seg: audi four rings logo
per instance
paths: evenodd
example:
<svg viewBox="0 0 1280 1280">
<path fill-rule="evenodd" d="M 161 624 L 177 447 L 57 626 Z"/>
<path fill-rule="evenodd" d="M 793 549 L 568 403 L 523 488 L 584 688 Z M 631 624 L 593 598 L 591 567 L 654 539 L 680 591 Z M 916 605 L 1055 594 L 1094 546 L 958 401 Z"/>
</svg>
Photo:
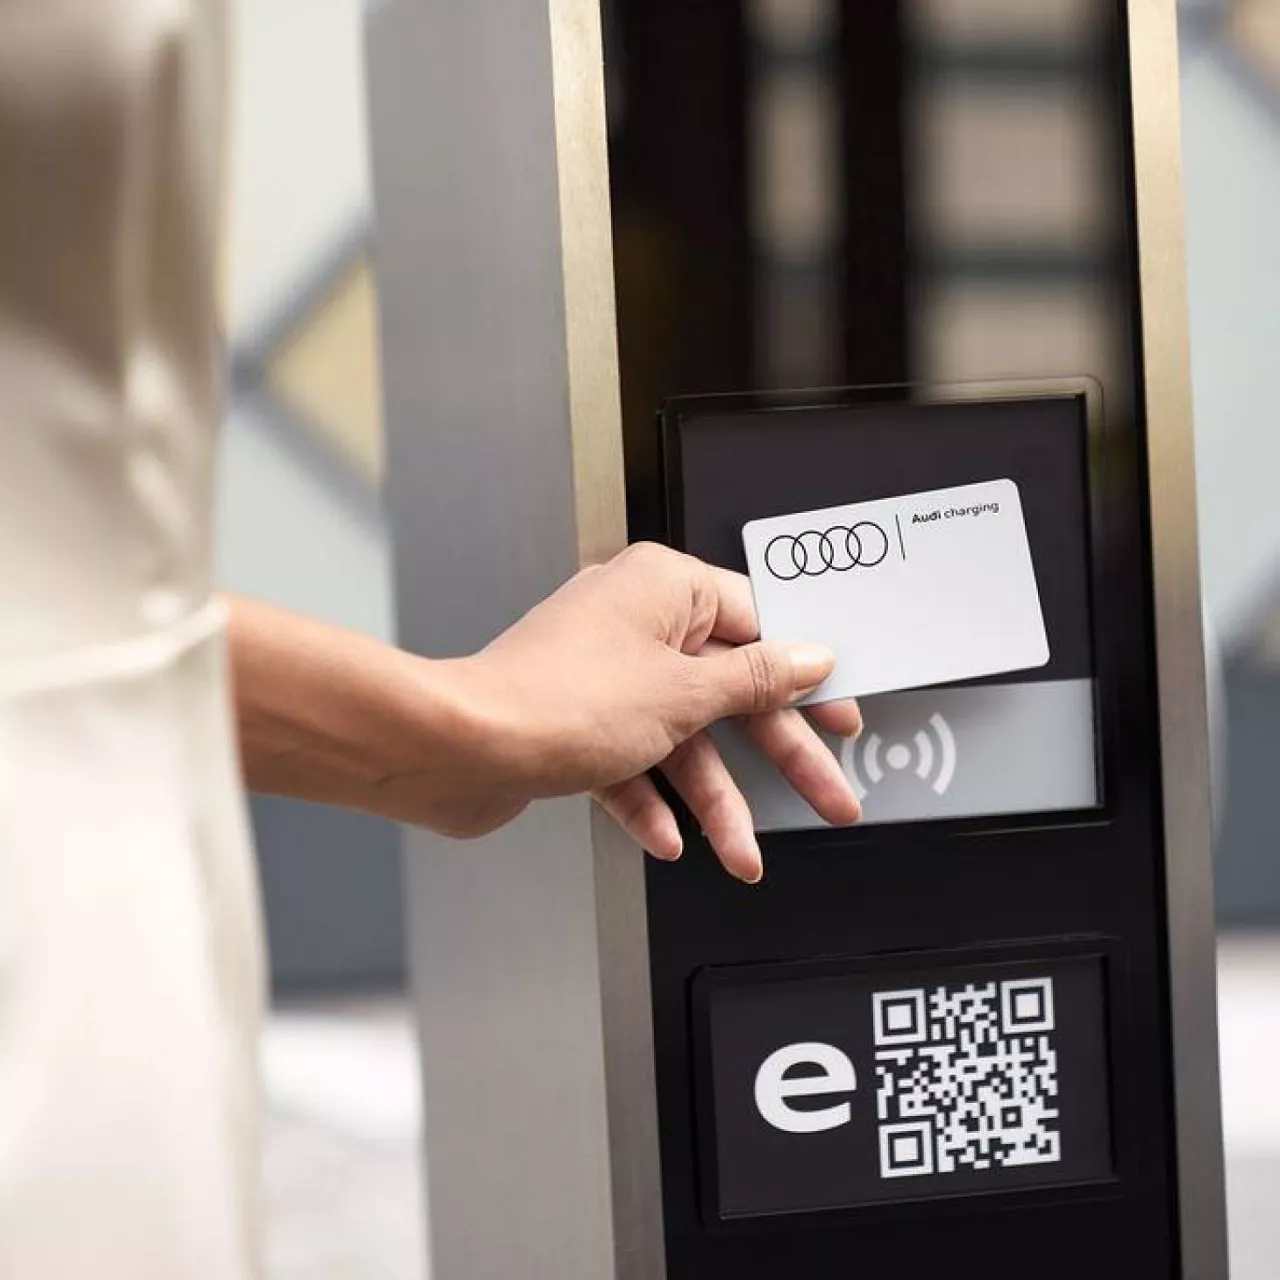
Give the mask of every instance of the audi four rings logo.
<svg viewBox="0 0 1280 1280">
<path fill-rule="evenodd" d="M 880 525 L 871 521 L 860 521 L 850 527 L 836 525 L 822 532 L 808 530 L 797 535 L 785 534 L 774 538 L 767 546 L 764 557 L 766 566 L 774 577 L 783 581 L 793 581 L 803 576 L 818 577 L 829 571 L 846 572 L 855 568 L 872 568 L 884 561 L 888 554 L 890 545 L 888 535 Z"/>
</svg>

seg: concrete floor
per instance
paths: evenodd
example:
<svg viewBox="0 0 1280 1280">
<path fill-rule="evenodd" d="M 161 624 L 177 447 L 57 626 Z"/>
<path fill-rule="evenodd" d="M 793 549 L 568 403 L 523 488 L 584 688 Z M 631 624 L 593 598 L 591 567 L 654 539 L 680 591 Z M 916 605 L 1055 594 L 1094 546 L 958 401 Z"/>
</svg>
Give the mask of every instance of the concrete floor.
<svg viewBox="0 0 1280 1280">
<path fill-rule="evenodd" d="M 398 999 L 297 1005 L 275 1010 L 264 1042 L 263 1066 L 268 1104 L 266 1175 L 268 1202 L 268 1280 L 426 1280 L 421 1162 L 421 1113 L 416 1045 L 406 1006 Z"/>
<path fill-rule="evenodd" d="M 1276 1280 L 1280 1275 L 1280 1090 L 1276 1086 L 1280 1049 L 1280 935 L 1238 935 L 1224 938 L 1219 949 L 1220 1042 L 1222 1067 L 1224 1131 L 1227 1155 L 1228 1203 L 1233 1280 Z"/>
<path fill-rule="evenodd" d="M 420 1153 L 421 1113 L 414 1042 L 405 1004 L 394 999 L 290 1006 L 276 1011 L 264 1045 L 264 1070 L 270 1110 L 267 1162 L 270 1280 L 426 1280 Z M 1220 1011 L 1233 1280 L 1280 1279 L 1280 1090 L 1276 1086 L 1280 1047 L 1280 935 L 1229 935 L 1220 947 Z"/>
</svg>

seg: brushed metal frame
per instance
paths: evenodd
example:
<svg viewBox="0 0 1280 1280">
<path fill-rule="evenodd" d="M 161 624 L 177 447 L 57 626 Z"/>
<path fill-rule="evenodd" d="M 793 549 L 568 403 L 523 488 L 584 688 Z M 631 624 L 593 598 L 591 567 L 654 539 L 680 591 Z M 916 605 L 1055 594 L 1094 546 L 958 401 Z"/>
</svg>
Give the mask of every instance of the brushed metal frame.
<svg viewBox="0 0 1280 1280">
<path fill-rule="evenodd" d="M 625 541 L 599 7 L 596 0 L 389 0 L 370 14 L 369 55 L 378 223 L 383 348 L 390 435 L 388 497 L 397 536 L 401 635 L 407 646 L 438 655 L 473 651 L 583 563 L 610 554 Z M 588 802 L 570 799 L 539 806 L 503 832 L 465 848 L 416 832 L 407 837 L 413 985 L 424 1054 L 435 1280 L 498 1276 L 662 1280 L 664 1260 L 643 874 L 639 855 Z M 1225 1280 L 1227 1272 L 1216 1035 L 1205 684 L 1198 580 L 1181 188 L 1174 0 L 1130 0 L 1128 11 L 1167 862 L 1167 899 L 1184 1280 Z"/>
<path fill-rule="evenodd" d="M 1174 0 L 1129 0 L 1129 46 L 1152 560 L 1153 564 L 1163 788 L 1168 944 L 1183 1280 L 1227 1280 L 1228 1268 L 1217 1031 L 1207 707 L 1198 553 L 1183 206 L 1176 10 Z"/>
<path fill-rule="evenodd" d="M 387 494 L 396 539 L 400 637 L 407 647 L 438 656 L 475 651 L 578 568 L 622 548 L 626 532 L 599 0 L 393 0 L 372 10 L 367 35 L 389 455 Z M 433 1280 L 518 1276 L 534 1280 L 660 1280 L 665 1271 L 642 856 L 588 800 L 572 798 L 538 805 L 507 829 L 465 847 L 417 831 L 406 834 L 411 977 L 423 1053 Z"/>
</svg>

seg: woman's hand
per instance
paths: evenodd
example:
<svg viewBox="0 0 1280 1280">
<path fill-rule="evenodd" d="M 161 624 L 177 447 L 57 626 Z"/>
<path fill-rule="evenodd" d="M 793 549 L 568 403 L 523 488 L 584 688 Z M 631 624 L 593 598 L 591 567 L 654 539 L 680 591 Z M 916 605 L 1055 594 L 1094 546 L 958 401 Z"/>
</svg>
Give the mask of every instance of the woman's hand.
<svg viewBox="0 0 1280 1280">
<path fill-rule="evenodd" d="M 793 703 L 814 690 L 832 670 L 832 654 L 808 644 L 761 644 L 748 580 L 657 545 L 642 544 L 580 574 L 472 659 L 459 665 L 463 689 L 500 724 L 500 771 L 521 779 L 531 797 L 590 790 L 636 841 L 660 858 L 678 858 L 682 845 L 674 815 L 647 773 L 657 766 L 686 802 L 728 870 L 747 881 L 759 880 L 763 867 L 748 805 L 704 729 L 719 719 L 740 716 L 745 732 L 824 819 L 835 824 L 853 823 L 860 815 L 859 803 L 835 759 Z M 847 737 L 861 730 L 857 704 L 843 701 L 814 709 L 813 716 L 827 730 Z"/>
<path fill-rule="evenodd" d="M 665 548 L 643 544 L 577 576 L 472 658 L 444 661 L 422 659 L 369 639 L 252 602 L 232 600 L 231 646 L 242 754 L 250 787 L 361 809 L 465 838 L 496 829 L 538 798 L 590 791 L 638 842 L 661 858 L 675 859 L 683 846 L 674 816 L 647 773 L 658 767 L 685 800 L 727 869 L 748 882 L 760 879 L 762 864 L 747 804 L 704 729 L 719 719 L 739 716 L 746 732 L 824 819 L 841 825 L 859 818 L 858 802 L 831 752 L 793 704 L 826 679 L 834 661 L 827 651 L 803 644 L 760 643 L 748 580 Z M 842 701 L 814 709 L 812 718 L 832 733 L 851 736 L 861 728 L 856 704 Z"/>
</svg>

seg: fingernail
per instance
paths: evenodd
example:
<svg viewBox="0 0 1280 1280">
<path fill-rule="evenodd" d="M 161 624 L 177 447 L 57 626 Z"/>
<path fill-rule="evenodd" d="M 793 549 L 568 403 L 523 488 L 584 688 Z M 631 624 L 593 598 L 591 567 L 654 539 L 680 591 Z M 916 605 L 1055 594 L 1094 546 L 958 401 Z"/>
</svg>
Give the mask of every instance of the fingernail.
<svg viewBox="0 0 1280 1280">
<path fill-rule="evenodd" d="M 793 683 L 797 696 L 803 696 L 811 692 L 829 676 L 835 665 L 835 655 L 831 650 L 823 646 L 810 643 L 794 643 L 787 646 L 793 672 Z"/>
<path fill-rule="evenodd" d="M 764 877 L 764 870 L 762 857 L 757 850 L 751 863 L 739 874 L 738 878 L 747 885 L 758 885 Z"/>
</svg>

